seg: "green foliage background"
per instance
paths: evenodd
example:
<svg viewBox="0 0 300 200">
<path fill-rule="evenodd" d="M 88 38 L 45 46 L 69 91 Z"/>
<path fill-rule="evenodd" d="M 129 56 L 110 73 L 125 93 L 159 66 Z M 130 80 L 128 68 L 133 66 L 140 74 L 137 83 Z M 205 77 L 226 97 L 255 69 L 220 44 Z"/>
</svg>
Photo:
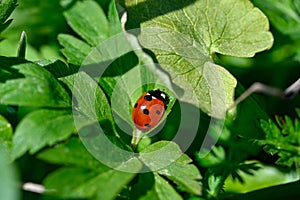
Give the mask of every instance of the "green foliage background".
<svg viewBox="0 0 300 200">
<path fill-rule="evenodd" d="M 300 20 L 300 0 L 268 0 L 264 1 L 216 0 L 208 1 L 200 0 L 182 1 L 168 0 L 139 1 L 121 0 L 116 2 L 109 0 L 57 0 L 49 1 L 27 0 L 0 0 L 0 197 L 6 199 L 267 199 L 291 199 L 299 197 L 300 133 L 300 94 L 290 100 L 284 100 L 274 97 L 254 94 L 239 105 L 234 113 L 227 113 L 220 138 L 217 132 L 211 131 L 211 137 L 219 140 L 210 153 L 203 158 L 199 150 L 212 118 L 216 119 L 216 128 L 228 106 L 254 82 L 260 82 L 282 89 L 286 88 L 300 77 L 300 46 L 299 42 Z M 122 121 L 130 131 L 135 132 L 131 121 L 130 108 L 142 92 L 162 86 L 153 84 L 137 88 L 143 81 L 154 82 L 160 79 L 168 80 L 166 87 L 170 101 L 164 117 L 164 128 L 154 137 L 143 137 L 135 150 L 141 154 L 117 166 L 121 171 L 110 168 L 97 160 L 88 152 L 79 137 L 78 130 L 89 132 L 97 122 L 105 129 L 105 134 L 116 146 L 133 154 L 131 138 L 118 127 L 117 122 Z M 201 118 L 196 138 L 185 153 L 172 140 L 181 117 L 179 101 L 200 112 Z M 98 82 L 86 73 L 77 71 L 82 64 L 94 64 L 94 60 L 101 62 L 115 59 Z M 140 28 L 139 34 L 119 38 L 124 42 L 117 44 L 102 42 L 123 31 L 120 17 L 127 10 L 126 29 Z M 199 103 L 167 90 L 177 84 L 187 90 L 186 82 L 192 85 Z M 42 185 L 47 191 L 40 194 L 22 190 L 21 186 L 28 181 Z M 221 102 L 211 105 L 211 93 L 223 91 L 226 107 Z M 113 106 L 112 95 L 118 81 L 123 83 L 117 94 L 117 106 Z M 117 157 L 117 153 L 102 148 L 93 155 L 106 154 Z M 93 60 L 85 60 L 91 50 L 101 45 Z M 135 45 L 146 47 L 147 51 L 132 51 L 122 54 Z M 184 130 L 189 134 L 191 120 L 184 120 Z M 145 168 L 160 169 L 154 172 L 137 173 Z M 91 144 L 98 146 L 102 141 L 95 137 Z M 158 156 L 152 156 L 151 152 L 162 150 Z M 22 31 L 28 36 L 19 42 Z M 78 102 L 75 107 L 72 103 L 72 94 Z M 162 69 L 155 66 L 154 61 L 162 64 Z M 24 60 L 19 49 L 26 51 Z M 73 118 L 83 120 L 76 124 Z M 192 38 L 195 43 L 191 44 L 187 38 Z M 201 73 L 194 73 L 195 66 Z M 96 112 L 91 109 L 89 105 L 94 105 Z M 213 105 L 218 112 L 212 110 Z"/>
</svg>

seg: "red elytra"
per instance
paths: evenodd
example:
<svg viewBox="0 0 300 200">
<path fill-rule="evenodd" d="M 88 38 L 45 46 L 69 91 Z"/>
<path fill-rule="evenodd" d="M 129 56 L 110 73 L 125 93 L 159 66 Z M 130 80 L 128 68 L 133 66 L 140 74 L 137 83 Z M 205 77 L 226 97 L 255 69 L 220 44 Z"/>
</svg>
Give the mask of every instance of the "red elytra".
<svg viewBox="0 0 300 200">
<path fill-rule="evenodd" d="M 165 111 L 168 99 L 167 95 L 163 92 L 159 90 L 154 90 L 143 93 L 142 95 L 136 102 L 132 111 L 132 118 L 136 128 L 142 131 L 147 131 L 154 127 L 158 124 L 162 117 Z"/>
</svg>

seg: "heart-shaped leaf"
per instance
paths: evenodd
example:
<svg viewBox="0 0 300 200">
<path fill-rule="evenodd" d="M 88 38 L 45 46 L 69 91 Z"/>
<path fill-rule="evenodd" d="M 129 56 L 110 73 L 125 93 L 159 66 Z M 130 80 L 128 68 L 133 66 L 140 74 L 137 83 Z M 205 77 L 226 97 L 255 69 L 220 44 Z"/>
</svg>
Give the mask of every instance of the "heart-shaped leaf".
<svg viewBox="0 0 300 200">
<path fill-rule="evenodd" d="M 233 96 L 236 83 L 235 78 L 222 67 L 213 63 L 214 55 L 218 53 L 228 55 L 242 57 L 251 57 L 256 53 L 270 48 L 273 42 L 272 34 L 268 31 L 269 27 L 267 19 L 260 10 L 256 8 L 248 1 L 231 0 L 193 1 L 170 1 L 166 2 L 161 0 L 148 2 L 146 5 L 141 1 L 125 0 L 128 13 L 128 23 L 127 27 L 132 28 L 141 27 L 141 32 L 139 38 L 143 46 L 152 50 L 161 66 L 171 75 L 172 79 L 176 84 L 181 86 L 187 93 L 192 93 L 181 99 L 201 108 L 205 112 L 214 117 L 223 118 L 227 107 L 233 103 Z M 191 95 L 195 95 L 198 101 L 190 100 Z"/>
</svg>

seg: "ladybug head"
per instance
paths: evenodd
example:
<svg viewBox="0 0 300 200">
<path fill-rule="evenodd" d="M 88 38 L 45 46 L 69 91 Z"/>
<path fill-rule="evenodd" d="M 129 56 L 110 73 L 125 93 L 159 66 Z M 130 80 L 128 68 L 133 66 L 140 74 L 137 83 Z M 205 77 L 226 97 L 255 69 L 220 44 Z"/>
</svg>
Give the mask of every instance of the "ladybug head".
<svg viewBox="0 0 300 200">
<path fill-rule="evenodd" d="M 167 103 L 168 105 L 169 99 L 166 93 L 162 92 L 161 90 L 157 89 L 158 90 L 153 90 L 148 92 L 150 95 L 164 102 L 166 108 Z"/>
</svg>

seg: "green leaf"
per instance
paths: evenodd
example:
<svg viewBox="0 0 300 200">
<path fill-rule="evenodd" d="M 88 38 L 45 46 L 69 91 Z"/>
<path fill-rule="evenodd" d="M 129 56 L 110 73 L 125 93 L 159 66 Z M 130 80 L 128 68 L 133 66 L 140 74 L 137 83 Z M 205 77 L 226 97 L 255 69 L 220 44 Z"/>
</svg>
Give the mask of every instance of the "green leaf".
<svg viewBox="0 0 300 200">
<path fill-rule="evenodd" d="M 14 159 L 22 155 L 28 150 L 31 154 L 36 153 L 36 152 L 47 145 L 52 145 L 69 137 L 73 133 L 77 131 L 74 125 L 72 113 L 70 111 L 58 110 L 50 110 L 42 109 L 40 110 L 34 111 L 27 115 L 18 125 L 16 129 L 15 133 L 13 137 L 13 143 L 12 156 Z"/>
<path fill-rule="evenodd" d="M 103 92 L 95 80 L 84 72 L 82 71 L 78 73 L 61 79 L 72 90 L 74 103 L 73 112 L 75 114 L 74 121 L 79 132 L 78 132 L 84 144 L 90 153 L 99 160 L 112 168 L 119 166 L 121 163 L 125 163 L 130 161 L 134 155 L 131 148 L 122 141 L 115 127 L 114 121 L 110 106 L 105 94 Z M 83 128 L 82 124 L 89 125 Z M 128 169 L 131 172 L 130 166 Z M 79 128 L 77 125 L 79 122 Z M 125 168 L 124 171 L 128 171 Z"/>
<path fill-rule="evenodd" d="M 92 46 L 96 46 L 106 39 L 108 35 L 109 29 L 108 22 L 104 13 L 101 7 L 94 1 L 90 0 L 84 1 L 77 1 L 71 8 L 64 12 L 64 14 L 69 24 L 75 32 L 76 32 L 88 43 Z"/>
<path fill-rule="evenodd" d="M 11 124 L 1 115 L 0 116 L 0 138 L 4 140 L 4 141 L 8 141 L 12 139 L 12 135 L 13 131 Z"/>
<path fill-rule="evenodd" d="M 89 45 L 82 41 L 78 39 L 73 36 L 64 34 L 60 34 L 58 37 L 59 42 L 64 48 L 61 50 L 64 55 L 68 60 L 68 62 L 73 64 L 76 65 L 81 65 L 91 50 L 91 48 Z"/>
<path fill-rule="evenodd" d="M 11 20 L 7 20 L 13 11 L 17 6 L 17 0 L 1 0 L 0 3 L 0 33 L 5 29 L 6 29 L 11 22 L 13 21 Z"/>
<path fill-rule="evenodd" d="M 175 162 L 163 169 L 158 171 L 159 174 L 164 176 L 173 181 L 180 186 L 186 191 L 193 194 L 200 195 L 201 193 L 201 187 L 199 182 L 198 182 L 201 178 L 201 176 L 196 166 L 191 164 L 182 164 Z"/>
<path fill-rule="evenodd" d="M 75 74 L 69 77 L 68 76 L 69 81 L 74 82 L 69 84 L 74 86 L 70 89 L 72 89 L 73 97 L 76 98 L 77 105 L 73 108 L 77 111 L 81 113 L 92 121 L 96 121 L 107 120 L 112 123 L 113 119 L 109 103 L 104 93 L 95 80 L 87 74 L 82 71 Z"/>
<path fill-rule="evenodd" d="M 0 103 L 6 105 L 34 106 L 37 107 L 71 107 L 71 100 L 68 94 L 65 90 L 59 83 L 48 71 L 37 65 L 32 63 L 24 63 L 24 64 L 11 65 L 11 71 L 17 71 L 17 74 L 24 75 L 24 79 L 23 77 L 8 80 L 4 83 L 0 83 Z M 0 67 L 4 66 L 4 68 L 8 68 L 4 64 L 4 63 L 0 63 Z"/>
<path fill-rule="evenodd" d="M 254 200 L 252 199 L 259 200 L 271 199 L 275 200 L 288 199 L 293 199 L 297 198 L 300 194 L 299 190 L 298 189 L 300 185 L 298 180 L 294 182 L 288 183 L 265 188 L 245 193 L 232 195 L 230 199 L 235 200 L 241 200 L 239 199 L 248 200 Z"/>
<path fill-rule="evenodd" d="M 195 165 L 189 164 L 191 161 L 191 159 L 181 152 L 181 151 L 176 143 L 165 141 L 161 141 L 153 144 L 145 148 L 140 154 L 139 159 L 148 167 L 153 171 L 158 170 L 157 173 L 164 176 L 173 181 L 185 190 L 193 194 L 201 194 L 201 189 L 200 185 L 197 181 L 202 177 Z M 157 181 L 161 181 L 160 177 Z M 161 182 L 157 183 L 160 184 Z"/>
<path fill-rule="evenodd" d="M 171 110 L 176 100 L 174 96 L 170 91 L 172 87 L 169 76 L 157 67 L 150 56 L 143 52 L 142 48 L 138 42 L 137 38 L 133 35 L 125 33 L 120 33 L 106 41 L 97 47 L 97 51 L 92 52 L 91 60 L 93 60 L 104 63 L 111 63 L 110 65 L 104 66 L 100 65 L 98 70 L 101 74 L 102 70 L 105 71 L 99 81 L 102 87 L 110 98 L 112 109 L 116 115 L 122 119 L 118 126 L 123 127 L 120 123 L 125 122 L 133 128 L 135 128 L 131 119 L 131 110 L 137 100 L 144 92 L 155 89 L 163 90 L 169 97 L 169 102 L 163 118 L 161 121 L 162 123 Z M 100 67 L 104 68 L 105 70 L 100 69 Z"/>
<path fill-rule="evenodd" d="M 78 67 L 71 64 L 67 65 L 62 61 L 61 60 L 57 60 L 53 62 L 52 62 L 49 64 L 44 65 L 43 67 L 49 71 L 55 78 L 59 78 L 71 75 L 77 72 L 78 72 Z"/>
<path fill-rule="evenodd" d="M 0 116 L 0 156 L 3 155 L 9 158 L 9 156 L 11 152 L 11 148 L 12 144 L 11 144 L 13 129 L 10 123 L 1 115 Z"/>
<path fill-rule="evenodd" d="M 69 36 L 61 35 L 60 41 L 65 43 L 62 45 L 66 48 L 63 51 L 68 59 L 73 63 L 78 65 L 81 64 L 88 65 L 93 64 L 90 69 L 94 72 L 96 72 L 96 75 L 92 74 L 87 71 L 92 76 L 96 76 L 106 70 L 101 79 L 99 80 L 102 87 L 111 99 L 112 105 L 112 109 L 127 125 L 130 124 L 133 129 L 134 126 L 131 119 L 131 109 L 137 99 L 143 92 L 156 88 L 161 88 L 159 84 L 143 86 L 148 83 L 156 83 L 157 81 L 156 74 L 144 66 L 149 64 L 149 62 L 153 62 L 149 56 L 145 59 L 147 55 L 141 51 L 141 47 L 137 46 L 139 53 L 136 57 L 132 52 L 134 48 L 126 36 L 122 31 L 117 11 L 115 7 L 114 1 L 111 1 L 108 12 L 108 18 L 110 29 L 108 37 L 117 33 L 121 33 L 105 41 L 91 51 L 77 49 L 81 42 L 84 47 L 84 42 Z M 172 106 L 175 102 L 175 98 L 171 98 L 168 108 L 164 117 L 171 111 Z M 112 62 L 113 63 L 107 70 L 105 64 Z M 140 59 L 140 63 L 136 63 L 139 61 L 135 58 L 137 57 Z M 75 12 L 73 12 L 74 16 L 79 14 Z M 139 80 L 132 82 L 133 79 L 137 79 Z M 79 53 L 82 51 L 84 52 L 83 54 Z M 136 76 L 138 72 L 140 76 Z M 90 115 L 93 112 L 89 111 Z M 90 106 L 89 109 L 94 107 Z M 88 56 L 85 54 L 89 53 Z M 85 2 L 83 3 L 90 4 Z"/>
<path fill-rule="evenodd" d="M 79 139 L 80 138 L 71 138 L 71 139 L 67 141 L 67 143 L 57 145 L 55 148 L 48 149 L 38 154 L 38 158 L 43 160 L 47 162 L 55 164 L 70 165 L 82 168 L 91 169 L 97 171 L 101 171 L 103 172 L 109 170 L 109 168 L 103 165 L 90 154 L 82 143 Z"/>
<path fill-rule="evenodd" d="M 186 35 L 195 40 L 201 46 L 197 46 L 201 52 L 210 54 L 215 53 L 220 53 L 226 55 L 245 57 L 251 57 L 256 53 L 268 49 L 272 46 L 273 40 L 272 34 L 268 31 L 269 27 L 268 21 L 265 15 L 257 8 L 252 5 L 250 1 L 227 0 L 197 1 L 189 4 L 185 2 L 169 1 L 167 6 L 160 9 L 156 9 L 164 2 L 160 1 L 151 2 L 141 6 L 136 6 L 143 1 L 133 1 L 129 0 L 125 2 L 129 9 L 129 26 L 135 26 L 141 23 L 142 29 L 148 27 L 165 28 L 170 31 L 177 31 Z M 168 33 L 166 34 L 161 34 L 161 40 L 157 40 L 154 45 L 160 45 L 162 40 L 166 39 L 163 44 L 169 43 L 171 48 L 179 46 L 168 41 L 177 41 L 172 38 L 168 39 Z M 185 48 L 180 49 L 178 47 L 174 53 L 188 55 Z M 146 44 L 150 45 L 152 41 L 148 41 Z M 147 8 L 149 12 L 144 12 Z M 154 19 L 151 17 L 158 16 Z M 188 52 L 191 54 L 194 52 Z"/>
<path fill-rule="evenodd" d="M 132 109 L 134 105 L 137 100 L 144 92 L 155 89 L 159 89 L 168 94 L 169 100 L 164 116 L 161 122 L 163 122 L 166 117 L 170 112 L 176 100 L 172 93 L 160 83 L 160 80 L 142 63 L 126 72 L 120 72 L 127 69 L 121 66 L 129 66 L 135 64 L 129 62 L 133 60 L 132 55 L 125 55 L 122 59 L 118 59 L 118 63 L 116 65 L 108 67 L 108 74 L 111 71 L 115 73 L 117 69 L 121 74 L 117 76 L 111 76 L 104 74 L 100 81 L 101 85 L 110 96 L 113 110 L 123 121 L 130 125 L 133 129 L 134 125 L 131 118 L 132 113 Z M 122 123 L 118 125 L 122 128 Z M 136 80 L 133 83 L 132 80 Z"/>
<path fill-rule="evenodd" d="M 18 185 L 16 173 L 14 168 L 15 167 L 8 163 L 6 155 L 2 154 L 1 149 L 0 151 L 0 195 L 2 199 L 11 200 L 16 200 L 20 199 L 20 191 L 18 187 Z"/>
<path fill-rule="evenodd" d="M 141 151 L 140 154 L 139 159 L 144 162 L 144 164 L 148 167 L 153 171 L 159 170 L 164 168 L 174 162 L 181 157 L 182 153 L 179 147 L 176 143 L 168 141 L 159 141 L 149 146 Z"/>
<path fill-rule="evenodd" d="M 82 198 L 105 199 L 113 199 L 123 188 L 126 185 L 135 177 L 137 172 L 142 168 L 142 163 L 135 158 L 133 158 L 129 161 L 121 164 L 117 169 L 112 169 L 104 165 L 95 159 L 85 148 L 79 139 L 73 138 L 65 144 L 61 144 L 54 149 L 47 150 L 39 154 L 39 158 L 40 158 L 51 163 L 68 165 L 69 167 L 62 168 L 49 175 L 44 181 L 46 188 L 53 192 L 48 194 L 64 198 Z M 133 173 L 127 173 L 118 170 L 123 170 L 128 167 L 130 167 Z"/>
<path fill-rule="evenodd" d="M 286 116 L 283 120 L 283 118 L 276 117 L 277 123 L 276 125 L 272 120 L 266 121 L 261 119 L 260 123 L 261 127 L 265 133 L 265 139 L 255 140 L 259 145 L 263 146 L 265 151 L 273 155 L 278 153 L 279 159 L 277 160 L 277 164 L 291 166 L 295 163 L 300 163 L 300 151 L 299 144 L 300 146 L 299 134 L 300 132 L 299 119 L 295 119 L 294 124 L 290 117 Z"/>
<path fill-rule="evenodd" d="M 269 28 L 267 19 L 258 9 L 253 7 L 249 1 L 228 0 L 216 1 L 202 1 L 188 2 L 168 1 L 167 6 L 163 7 L 160 6 L 166 2 L 159 1 L 155 1 L 144 4 L 140 1 L 133 1 L 127 0 L 126 4 L 129 18 L 128 23 L 129 28 L 141 26 L 141 33 L 139 37 L 141 42 L 144 47 L 148 48 L 154 52 L 158 61 L 162 66 L 170 75 L 175 84 L 180 85 L 187 92 L 191 92 L 196 95 L 199 103 L 194 100 L 190 101 L 190 95 L 187 95 L 183 100 L 201 108 L 205 112 L 215 117 L 222 118 L 227 107 L 233 103 L 233 95 L 236 84 L 235 78 L 223 68 L 213 63 L 212 59 L 215 53 L 219 53 L 227 55 L 243 57 L 251 57 L 256 53 L 270 48 L 273 42 L 273 38 L 268 29 Z"/>
<path fill-rule="evenodd" d="M 201 157 L 199 152 L 196 154 L 196 158 L 201 167 L 211 167 L 216 166 L 224 162 L 226 156 L 225 149 L 221 146 L 215 146 L 210 153 L 208 153 L 205 157 Z"/>
<path fill-rule="evenodd" d="M 131 199 L 138 199 L 145 200 L 152 199 L 150 200 L 170 199 L 182 199 L 182 198 L 172 186 L 162 177 L 159 174 L 155 173 L 143 173 L 138 176 L 137 182 L 133 185 L 132 190 Z"/>
<path fill-rule="evenodd" d="M 109 35 L 112 36 L 118 33 L 120 33 L 122 32 L 121 23 L 119 17 L 118 11 L 117 10 L 115 1 L 111 0 L 109 6 L 108 14 L 109 28 Z"/>
<path fill-rule="evenodd" d="M 179 200 L 183 198 L 174 190 L 174 189 L 167 181 L 160 176 L 156 174 L 155 173 L 154 179 L 155 177 L 155 183 L 154 190 L 157 197 L 157 199 L 174 200 Z"/>
<path fill-rule="evenodd" d="M 95 171 L 93 171 L 81 168 L 67 167 L 69 168 L 62 168 L 49 175 L 44 182 L 45 187 L 50 191 L 54 191 L 51 195 L 57 196 L 64 199 L 69 198 L 73 198 L 80 199 L 78 198 L 101 199 L 114 199 L 124 187 L 127 184 L 137 175 L 133 173 L 127 173 L 111 169 L 111 170 L 99 174 Z M 135 166 L 138 170 L 141 166 Z"/>
<path fill-rule="evenodd" d="M 290 36 L 295 39 L 299 38 L 300 30 L 300 13 L 299 15 L 300 9 L 299 3 L 298 1 L 288 0 L 283 1 L 265 0 L 266 1 L 253 0 L 252 2 L 257 6 L 263 10 L 266 15 L 267 15 L 273 26 L 282 33 Z"/>
</svg>

